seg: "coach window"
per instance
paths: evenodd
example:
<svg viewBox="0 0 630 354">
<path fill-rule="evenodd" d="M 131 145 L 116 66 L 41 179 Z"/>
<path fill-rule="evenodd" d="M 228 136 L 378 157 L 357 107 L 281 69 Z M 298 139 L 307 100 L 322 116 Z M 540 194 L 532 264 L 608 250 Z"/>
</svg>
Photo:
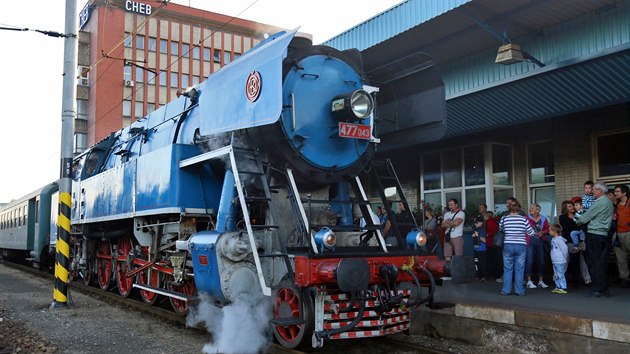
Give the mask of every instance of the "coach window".
<svg viewBox="0 0 630 354">
<path fill-rule="evenodd" d="M 630 179 L 630 149 L 628 149 L 628 143 L 630 140 L 630 131 L 601 133 L 594 137 L 595 158 L 596 180 L 604 180 L 611 181 L 626 180 Z"/>
<path fill-rule="evenodd" d="M 18 208 L 17 211 L 17 226 L 21 226 L 22 224 L 22 219 L 21 212 L 22 212 L 21 208 Z"/>
<path fill-rule="evenodd" d="M 40 201 L 38 200 L 36 200 L 35 211 L 35 223 L 38 223 L 39 221 L 39 205 Z"/>
<path fill-rule="evenodd" d="M 27 220 L 28 212 L 26 204 L 24 207 L 23 214 L 23 225 L 27 225 Z"/>
</svg>

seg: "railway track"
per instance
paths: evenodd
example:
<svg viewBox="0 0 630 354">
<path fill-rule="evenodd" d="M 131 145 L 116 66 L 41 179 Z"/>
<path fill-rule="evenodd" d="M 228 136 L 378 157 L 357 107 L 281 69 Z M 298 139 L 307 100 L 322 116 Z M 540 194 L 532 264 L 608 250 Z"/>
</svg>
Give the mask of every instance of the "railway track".
<svg viewBox="0 0 630 354">
<path fill-rule="evenodd" d="M 403 353 L 419 353 L 440 354 L 453 352 L 422 345 L 413 341 L 389 337 L 385 338 L 374 338 L 358 340 L 346 340 L 329 342 L 321 349 L 305 349 L 301 351 L 288 349 L 274 343 L 270 344 L 265 350 L 264 353 L 288 353 L 295 354 L 308 353 L 347 354 L 373 352 L 386 352 L 390 354 Z M 69 304 L 72 305 L 72 291 L 77 291 L 94 298 L 104 301 L 109 304 L 150 315 L 158 319 L 182 326 L 186 326 L 186 317 L 158 305 L 150 306 L 132 297 L 124 298 L 115 293 L 115 288 L 106 291 L 74 281 L 69 284 Z M 7 266 L 40 278 L 48 280 L 52 283 L 54 279 L 54 275 L 46 272 L 40 271 L 31 267 L 5 261 L 2 263 Z M 206 331 L 202 328 L 191 328 L 191 330 Z"/>
<path fill-rule="evenodd" d="M 159 305 L 150 306 L 139 301 L 133 298 L 124 298 L 113 292 L 115 288 L 106 291 L 74 281 L 69 284 L 69 305 L 72 306 L 72 291 L 77 291 L 88 296 L 104 301 L 109 304 L 134 311 L 148 314 L 158 319 L 172 323 L 177 325 L 186 326 L 186 317 L 175 313 L 173 311 L 163 308 Z M 50 280 L 51 284 L 54 282 L 54 275 L 46 272 L 40 271 L 31 267 L 3 260 L 2 263 L 6 266 L 29 274 L 43 279 Z M 305 353 L 300 351 L 285 348 L 275 343 L 271 343 L 265 350 L 265 353 L 274 354 L 300 354 Z M 190 328 L 191 330 L 206 331 L 204 328 Z"/>
</svg>

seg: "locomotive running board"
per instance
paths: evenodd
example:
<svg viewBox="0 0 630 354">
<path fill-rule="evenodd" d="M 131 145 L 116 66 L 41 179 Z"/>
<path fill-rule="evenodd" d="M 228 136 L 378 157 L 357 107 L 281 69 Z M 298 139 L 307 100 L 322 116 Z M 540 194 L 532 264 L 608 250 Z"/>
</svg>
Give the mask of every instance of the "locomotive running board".
<svg viewBox="0 0 630 354">
<path fill-rule="evenodd" d="M 187 296 L 183 294 L 176 292 L 164 289 L 152 287 L 147 285 L 135 284 L 134 282 L 133 287 L 138 289 L 152 292 L 158 294 L 177 299 L 183 301 L 189 302 L 193 302 L 197 300 L 197 297 Z"/>
</svg>

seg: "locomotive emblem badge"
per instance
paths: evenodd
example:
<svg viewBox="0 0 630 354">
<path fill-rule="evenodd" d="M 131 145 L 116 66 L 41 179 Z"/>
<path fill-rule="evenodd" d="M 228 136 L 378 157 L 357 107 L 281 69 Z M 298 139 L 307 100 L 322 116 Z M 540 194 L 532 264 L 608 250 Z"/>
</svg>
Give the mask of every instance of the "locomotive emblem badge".
<svg viewBox="0 0 630 354">
<path fill-rule="evenodd" d="M 247 99 L 251 102 L 255 102 L 259 97 L 261 90 L 262 82 L 261 77 L 258 71 L 254 71 L 250 73 L 247 79 L 245 89 Z"/>
</svg>

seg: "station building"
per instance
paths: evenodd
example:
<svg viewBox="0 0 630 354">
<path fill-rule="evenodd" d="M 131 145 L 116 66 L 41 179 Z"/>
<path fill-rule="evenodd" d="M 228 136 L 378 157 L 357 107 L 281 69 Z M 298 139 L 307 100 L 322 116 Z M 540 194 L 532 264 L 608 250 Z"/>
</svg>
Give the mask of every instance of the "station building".
<svg viewBox="0 0 630 354">
<path fill-rule="evenodd" d="M 588 180 L 605 182 L 610 186 L 630 183 L 630 0 L 554 0 L 544 1 L 514 0 L 508 1 L 476 0 L 422 1 L 406 0 L 324 43 L 339 49 L 357 48 L 363 52 L 364 61 L 397 62 L 416 53 L 429 53 L 439 69 L 445 86 L 447 119 L 443 135 L 434 137 L 433 141 L 382 154 L 393 159 L 409 202 L 418 207 L 422 201 L 437 210 L 451 198 L 456 198 L 469 215 L 476 214 L 478 203 L 486 203 L 491 211 L 504 211 L 506 197 L 515 196 L 526 209 L 529 203 L 540 203 L 543 215 L 557 217 L 562 201 L 583 195 L 583 183 Z"/>
<path fill-rule="evenodd" d="M 151 1 L 107 0 L 88 0 L 79 16 L 79 27 L 77 111 L 78 115 L 75 121 L 74 153 L 79 153 L 109 135 L 176 98 L 177 90 L 195 85 L 260 42 L 266 34 L 271 34 L 281 30 L 276 27 L 171 3 Z"/>
</svg>

